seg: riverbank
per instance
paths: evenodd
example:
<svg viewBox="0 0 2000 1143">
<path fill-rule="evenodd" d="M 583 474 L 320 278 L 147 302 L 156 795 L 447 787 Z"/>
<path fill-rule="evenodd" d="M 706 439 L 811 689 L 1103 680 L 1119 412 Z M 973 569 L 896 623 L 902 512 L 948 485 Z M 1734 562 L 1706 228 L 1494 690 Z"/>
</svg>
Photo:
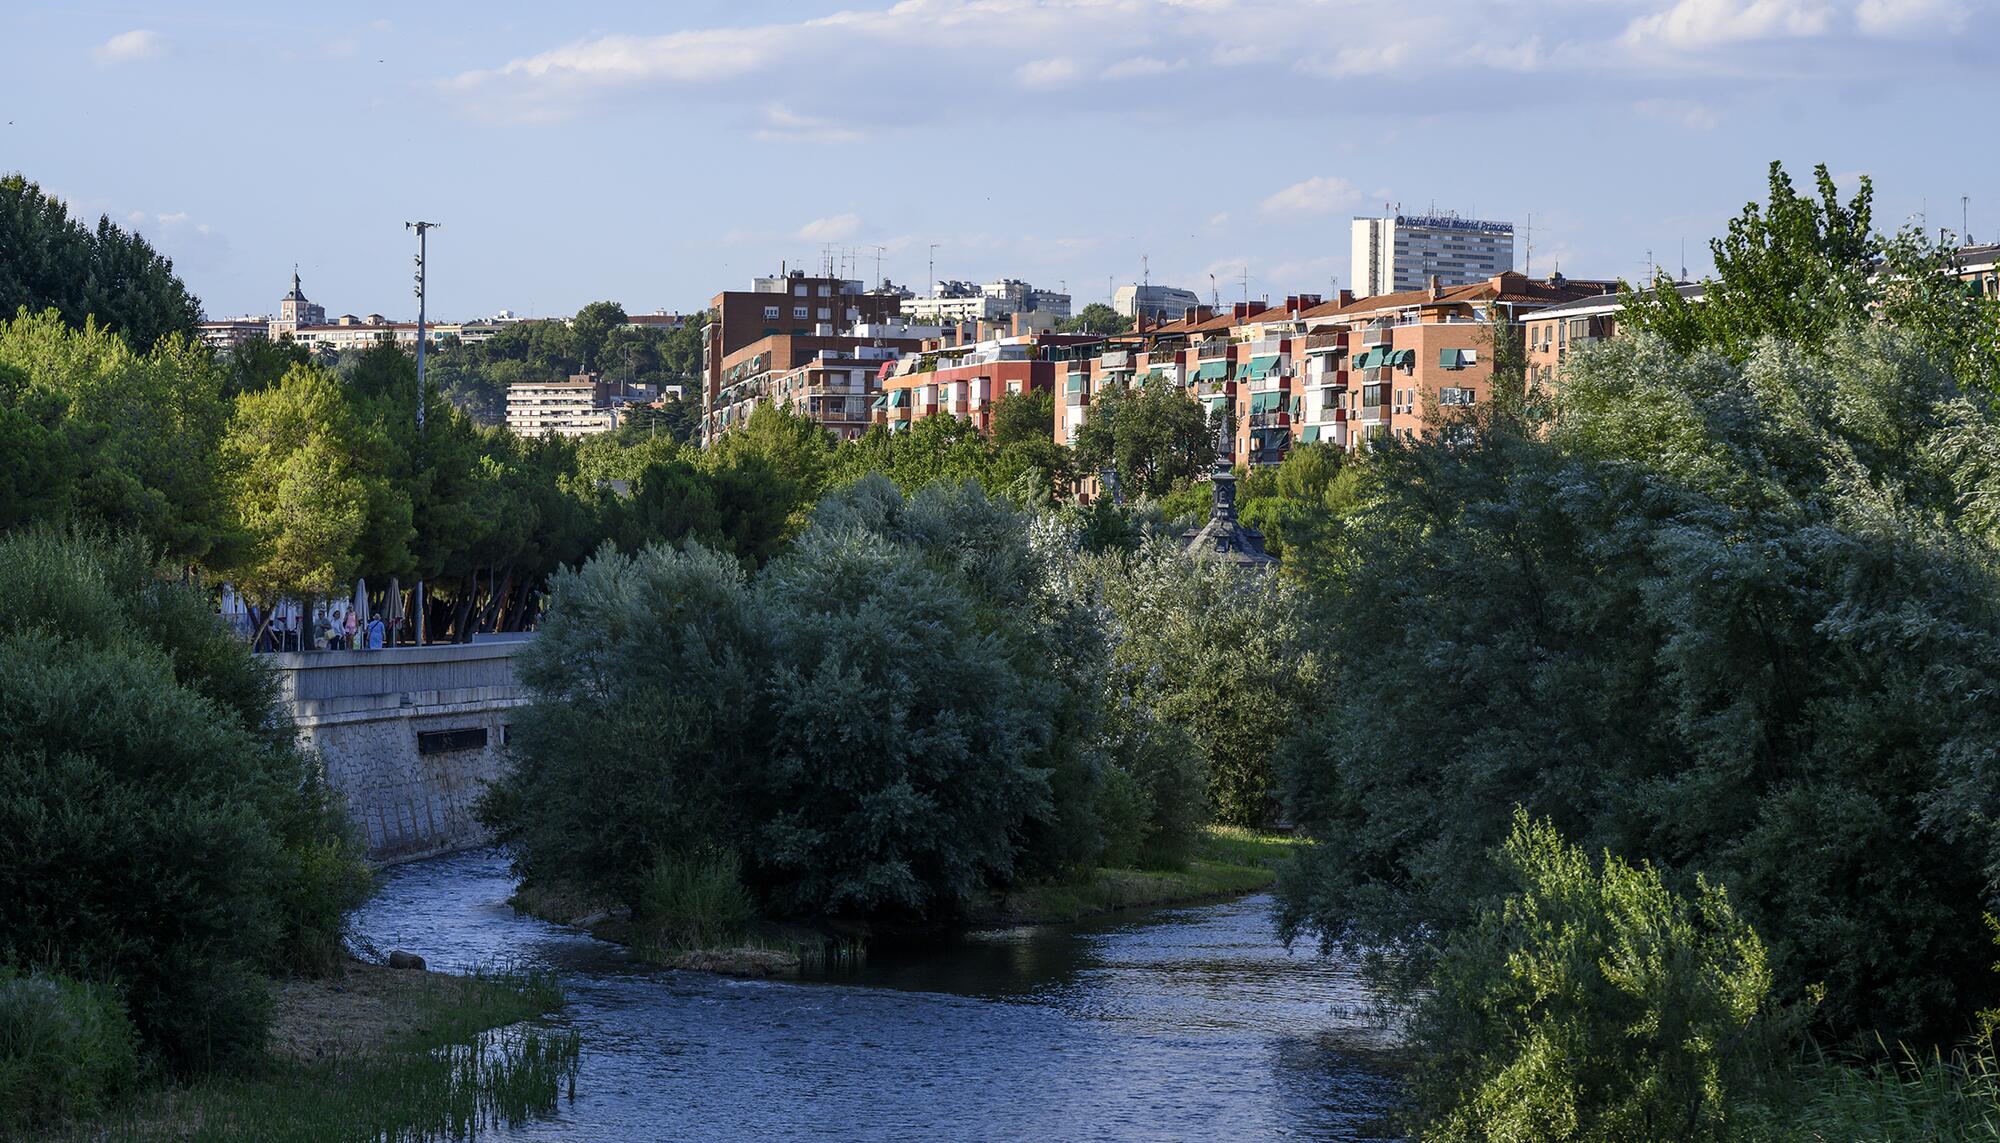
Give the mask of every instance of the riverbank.
<svg viewBox="0 0 2000 1143">
<path fill-rule="evenodd" d="M 1277 866 L 1304 841 L 1286 833 L 1213 826 L 1199 856 L 1181 870 L 1100 868 L 1078 881 L 1021 886 L 995 895 L 972 911 L 968 926 L 975 930 L 1076 922 L 1132 909 L 1194 904 L 1242 896 L 1268 888 L 1275 879 Z M 792 925 L 757 923 L 728 944 L 696 949 L 660 948 L 634 929 L 628 913 L 568 889 L 523 883 L 509 901 L 525 915 L 586 930 L 594 936 L 630 947 L 640 958 L 671 968 L 749 977 L 790 976 L 824 962 L 863 955 L 866 934 Z"/>
<path fill-rule="evenodd" d="M 458 975 L 351 962 L 337 976 L 280 982 L 265 1064 L 249 1074 L 214 1077 L 141 1092 L 107 1117 L 46 1135 L 47 1139 L 135 1140 L 174 1139 L 305 1141 L 332 1138 L 444 1139 L 463 1137 L 479 1125 L 512 1124 L 552 1110 L 573 1088 L 579 1057 L 578 1035 L 529 1023 L 562 1007 L 561 989 L 551 974 L 482 971 Z"/>
</svg>

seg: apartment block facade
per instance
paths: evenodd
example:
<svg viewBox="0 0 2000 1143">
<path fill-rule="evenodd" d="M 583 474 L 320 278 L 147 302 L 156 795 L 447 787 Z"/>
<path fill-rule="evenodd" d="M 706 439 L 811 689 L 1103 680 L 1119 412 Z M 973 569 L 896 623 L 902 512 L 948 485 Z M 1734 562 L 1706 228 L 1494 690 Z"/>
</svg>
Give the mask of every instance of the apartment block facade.
<svg viewBox="0 0 2000 1143">
<path fill-rule="evenodd" d="M 868 291 L 860 281 L 833 277 L 809 277 L 802 271 L 788 271 L 774 277 L 753 279 L 751 291 L 722 291 L 711 300 L 708 322 L 704 326 L 704 375 L 702 437 L 705 444 L 723 430 L 721 416 L 728 403 L 719 403 L 725 367 L 747 346 L 771 336 L 835 336 L 851 330 L 859 322 L 879 322 L 897 317 L 902 311 L 902 293 L 887 286 Z"/>
<path fill-rule="evenodd" d="M 1434 277 L 1445 287 L 1468 285 L 1514 269 L 1514 229 L 1511 223 L 1461 218 L 1454 214 L 1402 215 L 1356 218 L 1352 221 L 1351 280 L 1354 293 L 1361 298 L 1418 290 Z"/>
<path fill-rule="evenodd" d="M 508 388 L 506 405 L 506 425 L 509 430 L 524 437 L 538 437 L 549 434 L 566 437 L 578 437 L 609 431 L 617 426 L 619 411 L 609 403 L 609 388 L 597 374 L 583 374 L 561 381 L 515 383 Z"/>
<path fill-rule="evenodd" d="M 883 370 L 924 345 L 921 339 L 824 334 L 773 334 L 748 344 L 724 359 L 721 379 L 706 411 L 713 423 L 709 441 L 742 427 L 759 404 L 776 403 L 811 417 L 845 439 L 858 436 L 872 420 L 872 399 L 881 392 Z"/>
</svg>

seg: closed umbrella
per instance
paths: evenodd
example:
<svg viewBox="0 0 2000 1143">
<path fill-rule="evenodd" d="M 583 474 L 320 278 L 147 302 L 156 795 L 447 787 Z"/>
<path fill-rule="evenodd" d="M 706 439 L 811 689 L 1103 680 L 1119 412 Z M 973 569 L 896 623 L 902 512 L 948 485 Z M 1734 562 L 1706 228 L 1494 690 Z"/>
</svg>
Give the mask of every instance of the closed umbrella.
<svg viewBox="0 0 2000 1143">
<path fill-rule="evenodd" d="M 404 616 L 399 578 L 391 575 L 385 595 L 385 608 L 383 617 L 389 629 L 387 641 L 391 646 L 395 643 L 397 626 Z"/>
<path fill-rule="evenodd" d="M 358 578 L 354 594 L 354 611 L 359 630 L 365 632 L 370 616 L 365 578 Z"/>
</svg>

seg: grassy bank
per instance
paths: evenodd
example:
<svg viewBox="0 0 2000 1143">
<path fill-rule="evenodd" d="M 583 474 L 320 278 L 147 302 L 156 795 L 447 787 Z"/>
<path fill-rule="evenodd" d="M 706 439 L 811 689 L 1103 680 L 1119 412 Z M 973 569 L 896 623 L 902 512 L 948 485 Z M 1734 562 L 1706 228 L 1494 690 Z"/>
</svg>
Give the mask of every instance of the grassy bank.
<svg viewBox="0 0 2000 1143">
<path fill-rule="evenodd" d="M 102 1121 L 51 1134 L 50 1139 L 133 1140 L 376 1140 L 421 1141 L 466 1138 L 483 1128 L 514 1124 L 553 1109 L 564 1095 L 572 1096 L 579 1048 L 576 1034 L 528 1023 L 562 1005 L 560 987 L 548 975 L 478 971 L 461 976 L 351 964 L 336 978 L 293 981 L 283 985 L 265 1064 L 248 1075 L 217 1077 L 142 1093 Z"/>
<path fill-rule="evenodd" d="M 1071 922 L 1126 909 L 1179 904 L 1244 894 L 1268 887 L 1275 878 L 1275 866 L 1303 842 L 1290 835 L 1232 827 L 1211 826 L 1201 854 L 1181 870 L 1096 869 L 1088 878 L 1073 882 L 1023 886 L 999 896 L 973 919 L 977 925 L 990 926 Z"/>
</svg>

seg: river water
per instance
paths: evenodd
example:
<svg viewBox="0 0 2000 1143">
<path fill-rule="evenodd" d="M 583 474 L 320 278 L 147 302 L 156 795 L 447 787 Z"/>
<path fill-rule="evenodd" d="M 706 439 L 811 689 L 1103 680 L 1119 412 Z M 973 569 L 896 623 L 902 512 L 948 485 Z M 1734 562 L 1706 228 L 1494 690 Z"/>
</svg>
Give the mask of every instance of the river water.
<svg viewBox="0 0 2000 1143">
<path fill-rule="evenodd" d="M 751 982 L 636 964 L 616 945 L 514 913 L 505 902 L 514 887 L 502 856 L 484 851 L 396 866 L 354 921 L 353 932 L 380 947 L 414 950 L 439 969 L 498 962 L 554 968 L 565 980 L 569 1004 L 556 1022 L 581 1030 L 583 1056 L 575 1101 L 509 1137 L 572 1140 L 682 1139 L 1089 1140 L 1378 1139 L 1390 1137 L 1382 1115 L 1398 1100 L 1399 1082 L 1374 1062 L 1390 1036 L 1368 1013 L 1369 993 L 1351 967 L 1301 951 L 1288 954 L 1272 935 L 1269 897 L 1127 915 L 1112 922 L 980 934 L 917 954 L 872 953 L 866 968 L 820 980 Z"/>
</svg>

